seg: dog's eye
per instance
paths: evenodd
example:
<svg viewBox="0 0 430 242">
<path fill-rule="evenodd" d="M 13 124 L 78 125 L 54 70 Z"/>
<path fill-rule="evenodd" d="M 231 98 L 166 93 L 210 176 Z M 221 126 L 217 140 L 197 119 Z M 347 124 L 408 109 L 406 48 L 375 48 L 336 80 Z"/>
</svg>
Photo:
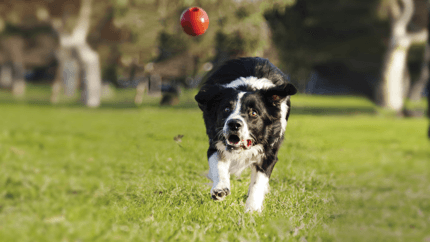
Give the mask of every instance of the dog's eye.
<svg viewBox="0 0 430 242">
<path fill-rule="evenodd" d="M 259 114 L 255 111 L 253 110 L 252 110 L 248 113 L 252 116 L 255 117 Z"/>
<path fill-rule="evenodd" d="M 232 110 L 228 107 L 227 106 L 224 110 L 224 112 L 230 112 Z"/>
</svg>

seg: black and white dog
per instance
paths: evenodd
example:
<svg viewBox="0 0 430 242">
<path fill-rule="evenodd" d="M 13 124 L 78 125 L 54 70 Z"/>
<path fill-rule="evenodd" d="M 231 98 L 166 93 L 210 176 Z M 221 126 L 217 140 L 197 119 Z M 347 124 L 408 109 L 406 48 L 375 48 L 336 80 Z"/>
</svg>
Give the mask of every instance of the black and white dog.
<svg viewBox="0 0 430 242">
<path fill-rule="evenodd" d="M 297 91 L 293 85 L 287 82 L 287 76 L 266 59 L 256 57 L 252 58 L 242 58 L 229 61 L 211 74 L 195 98 L 202 111 L 209 141 L 209 148 L 207 152 L 209 163 L 209 172 L 208 176 L 213 182 L 213 186 L 210 192 L 213 200 L 223 200 L 230 192 L 230 174 L 239 174 L 246 168 L 250 166 L 252 170 L 251 177 L 251 182 L 246 203 L 246 211 L 261 211 L 265 194 L 268 192 L 269 178 L 278 159 L 277 154 L 283 140 L 290 111 L 290 95 L 294 95 Z"/>
</svg>

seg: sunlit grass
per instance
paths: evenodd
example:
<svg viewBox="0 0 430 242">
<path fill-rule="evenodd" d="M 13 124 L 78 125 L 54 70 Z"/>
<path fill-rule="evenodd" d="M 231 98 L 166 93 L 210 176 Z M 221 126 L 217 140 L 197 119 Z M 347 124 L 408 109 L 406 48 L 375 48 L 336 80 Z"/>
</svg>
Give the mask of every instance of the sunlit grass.
<svg viewBox="0 0 430 242">
<path fill-rule="evenodd" d="M 287 129 L 286 137 L 270 182 L 271 191 L 266 200 L 262 214 L 244 214 L 244 206 L 249 179 L 248 170 L 239 178 L 232 177 L 232 193 L 224 202 L 214 202 L 210 199 L 208 181 L 204 176 L 208 169 L 206 158 L 207 141 L 201 113 L 192 98 L 196 91 L 186 91 L 178 107 L 157 107 L 158 100 L 149 98 L 139 107 L 133 103 L 134 90 L 121 90 L 111 99 L 105 100 L 99 109 L 88 109 L 77 103 L 78 98 L 69 100 L 63 99 L 55 106 L 50 106 L 46 87 L 29 88 L 27 99 L 14 101 L 4 92 L 0 92 L 0 194 L 0 241 L 173 241 L 355 241 L 423 241 L 430 239 L 430 144 L 425 135 L 429 123 L 425 118 L 405 119 L 375 115 L 375 107 L 366 99 L 351 97 L 297 96 L 292 97 L 293 109 Z M 182 141 L 179 146 L 172 138 L 183 133 Z"/>
</svg>

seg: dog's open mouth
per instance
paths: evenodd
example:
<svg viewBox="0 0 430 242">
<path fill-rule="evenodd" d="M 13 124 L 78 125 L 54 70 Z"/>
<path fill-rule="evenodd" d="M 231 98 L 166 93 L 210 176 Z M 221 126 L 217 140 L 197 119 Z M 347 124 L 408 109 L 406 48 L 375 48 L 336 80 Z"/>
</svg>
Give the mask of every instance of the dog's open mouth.
<svg viewBox="0 0 430 242">
<path fill-rule="evenodd" d="M 230 135 L 227 139 L 226 141 L 227 145 L 227 149 L 231 150 L 236 149 L 249 149 L 252 145 L 253 144 L 252 140 L 248 139 L 244 139 L 242 140 L 236 135 Z"/>
</svg>

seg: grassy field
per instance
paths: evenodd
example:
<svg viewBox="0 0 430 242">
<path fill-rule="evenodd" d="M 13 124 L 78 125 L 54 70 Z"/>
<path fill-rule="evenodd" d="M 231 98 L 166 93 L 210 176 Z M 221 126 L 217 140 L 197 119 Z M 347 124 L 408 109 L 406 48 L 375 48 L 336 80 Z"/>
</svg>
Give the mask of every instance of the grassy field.
<svg viewBox="0 0 430 242">
<path fill-rule="evenodd" d="M 195 91 L 187 91 L 178 107 L 158 107 L 157 100 L 148 98 L 143 106 L 137 107 L 133 104 L 133 90 L 122 90 L 112 99 L 104 101 L 100 109 L 87 109 L 75 103 L 75 99 L 63 99 L 59 105 L 51 106 L 44 87 L 30 86 L 26 100 L 13 100 L 8 93 L 0 92 L 0 241 L 423 241 L 430 242 L 430 142 L 426 139 L 427 119 L 403 119 L 377 114 L 374 106 L 366 99 L 351 97 L 316 97 L 301 95 L 292 97 L 293 109 L 287 129 L 286 137 L 270 182 L 271 191 L 266 198 L 262 214 L 243 213 L 249 181 L 249 171 L 232 179 L 232 194 L 221 203 L 210 200 L 208 180 L 204 177 L 208 169 L 206 157 L 207 142 L 201 113 L 192 98 Z M 178 145 L 172 138 L 179 134 L 185 135 Z"/>
</svg>

